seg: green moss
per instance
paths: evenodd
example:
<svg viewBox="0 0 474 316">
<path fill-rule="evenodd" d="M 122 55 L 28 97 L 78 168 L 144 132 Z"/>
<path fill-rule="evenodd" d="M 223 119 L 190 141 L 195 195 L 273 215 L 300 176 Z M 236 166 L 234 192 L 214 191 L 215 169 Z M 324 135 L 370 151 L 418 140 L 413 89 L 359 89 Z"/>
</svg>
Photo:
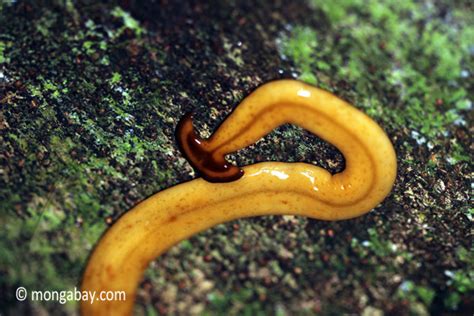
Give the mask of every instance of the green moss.
<svg viewBox="0 0 474 316">
<path fill-rule="evenodd" d="M 110 78 L 110 82 L 112 85 L 118 83 L 122 80 L 122 77 L 120 73 L 116 72 L 114 72 L 111 79 Z"/>
<path fill-rule="evenodd" d="M 293 60 L 301 72 L 299 78 L 304 81 L 311 84 L 316 84 L 317 80 L 313 72 L 313 67 L 315 67 L 317 63 L 317 50 L 318 44 L 317 37 L 317 33 L 310 28 L 306 27 L 297 27 L 292 32 L 293 36 L 289 37 L 285 36 L 281 39 L 283 43 L 281 49 L 283 54 Z"/>
<path fill-rule="evenodd" d="M 204 315 L 211 315 L 227 313 L 252 316 L 253 315 L 266 315 L 270 311 L 258 301 L 256 290 L 253 288 L 244 288 L 238 291 L 230 293 L 232 295 L 225 295 L 221 293 L 209 293 L 208 298 L 210 305 Z"/>
<path fill-rule="evenodd" d="M 54 25 L 57 21 L 57 15 L 55 12 L 48 10 L 44 10 L 46 11 L 42 11 L 42 15 L 41 16 L 35 24 L 36 30 L 38 32 L 44 37 L 48 37 L 50 34 L 50 30 Z"/>
<path fill-rule="evenodd" d="M 471 161 L 471 157 L 466 153 L 464 149 L 458 142 L 454 142 L 451 148 L 451 153 L 449 159 L 448 157 L 448 162 L 454 165 L 455 164 L 462 162 L 469 162 Z"/>
<path fill-rule="evenodd" d="M 139 177 L 142 183 L 139 190 L 126 189 L 134 199 L 142 198 L 158 191 L 163 182 L 173 178 L 167 166 L 156 162 L 155 152 L 171 153 L 170 144 L 161 129 L 157 129 L 157 140 L 144 137 L 145 129 L 157 126 L 156 113 L 160 98 L 157 89 L 137 75 L 136 69 L 125 67 L 118 71 L 106 67 L 110 62 L 109 57 L 123 56 L 123 48 L 134 38 L 118 39 L 126 28 L 133 28 L 136 36 L 144 34 L 144 30 L 127 14 L 119 10 L 114 10 L 123 20 L 123 25 L 110 25 L 106 27 L 109 32 L 104 32 L 104 26 L 89 19 L 73 21 L 65 17 L 66 26 L 57 27 L 58 16 L 56 11 L 43 7 L 37 11 L 36 23 L 29 23 L 28 36 L 19 38 L 15 42 L 4 41 L 12 36 L 1 34 L 0 56 L 3 62 L 24 62 L 8 75 L 16 79 L 20 78 L 25 90 L 17 91 L 8 108 L 4 109 L 17 123 L 3 135 L 0 144 L 8 146 L 13 153 L 18 173 L 2 177 L 1 181 L 7 180 L 9 185 L 0 184 L 1 206 L 1 224 L 7 228 L 0 234 L 2 288 L 24 286 L 29 289 L 69 289 L 77 284 L 86 259 L 97 240 L 106 228 L 105 219 L 127 210 L 135 202 L 125 200 L 119 190 L 135 177 Z M 141 180 L 141 169 L 146 164 L 150 181 Z M 68 8 L 72 17 L 80 18 L 70 2 Z M 31 64 L 36 75 L 27 74 Z M 25 50 L 18 47 L 34 47 L 34 50 Z M 101 114 L 96 113 L 97 108 L 105 108 Z M 14 30 L 13 23 L 8 23 L 10 31 Z M 10 187 L 19 187 L 18 191 L 12 191 Z M 140 117 L 140 122 L 135 121 L 135 116 Z M 142 87 L 147 84 L 147 93 Z"/>
<path fill-rule="evenodd" d="M 82 46 L 82 47 L 85 51 L 87 55 L 92 55 L 97 51 L 92 47 L 94 46 L 94 42 L 90 41 L 85 41 Z"/>
<path fill-rule="evenodd" d="M 474 290 L 474 247 L 469 250 L 463 247 L 459 247 L 457 251 L 457 256 L 461 261 L 465 263 L 465 269 L 454 271 L 445 271 L 445 273 L 449 278 L 448 285 L 450 286 L 450 290 L 449 295 L 445 297 L 444 302 L 445 306 L 452 310 L 457 310 L 462 300 L 463 296 L 470 295 Z"/>
<path fill-rule="evenodd" d="M 331 23 L 327 27 L 337 30 L 341 40 L 335 40 L 331 32 L 325 27 L 314 28 L 307 26 L 297 26 L 281 38 L 282 53 L 292 59 L 296 68 L 301 74 L 299 78 L 309 83 L 315 84 L 318 77 L 329 78 L 334 82 L 341 80 L 349 80 L 356 89 L 356 105 L 363 107 L 370 115 L 380 119 L 397 128 L 407 127 L 420 133 L 431 141 L 435 141 L 443 137 L 447 128 L 463 115 L 458 111 L 467 107 L 469 103 L 466 99 L 466 91 L 463 85 L 461 74 L 470 45 L 473 29 L 460 22 L 459 28 L 450 28 L 441 20 L 431 18 L 432 11 L 419 8 L 423 5 L 405 0 L 402 5 L 395 1 L 350 1 L 344 0 L 331 2 L 315 0 L 311 2 L 312 6 L 322 11 Z M 401 106 L 387 107 L 386 96 L 396 89 L 400 97 Z M 317 83 L 324 88 L 332 89 L 324 80 Z M 461 22 L 466 20 L 466 14 L 457 13 Z M 436 106 L 437 102 L 442 102 L 444 107 Z M 426 23 L 419 27 L 421 21 Z"/>
<path fill-rule="evenodd" d="M 7 56 L 5 52 L 9 44 L 7 43 L 9 42 L 0 41 L 0 64 L 8 63 L 9 62 L 9 58 Z"/>
<path fill-rule="evenodd" d="M 435 292 L 430 288 L 425 286 L 417 285 L 411 281 L 404 281 L 398 290 L 397 295 L 402 299 L 406 299 L 412 302 L 419 301 L 423 303 L 429 307 L 434 298 Z"/>
<path fill-rule="evenodd" d="M 145 34 L 145 29 L 141 27 L 139 22 L 131 16 L 129 12 L 124 11 L 121 7 L 116 7 L 112 10 L 111 14 L 115 17 L 121 18 L 124 24 L 123 28 L 119 29 L 118 34 L 122 33 L 124 29 L 128 28 L 132 30 L 137 36 L 141 36 L 144 32 Z"/>
<path fill-rule="evenodd" d="M 399 248 L 398 246 L 389 240 L 383 240 L 375 228 L 370 228 L 367 230 L 368 234 L 368 239 L 361 242 L 355 238 L 352 239 L 351 244 L 352 250 L 356 252 L 359 257 L 364 258 L 372 258 L 372 261 L 376 267 L 378 264 L 378 262 L 373 256 L 377 257 L 381 259 L 392 258 L 398 257 L 403 260 L 399 262 L 401 262 L 413 259 L 413 255 L 407 251 Z"/>
</svg>

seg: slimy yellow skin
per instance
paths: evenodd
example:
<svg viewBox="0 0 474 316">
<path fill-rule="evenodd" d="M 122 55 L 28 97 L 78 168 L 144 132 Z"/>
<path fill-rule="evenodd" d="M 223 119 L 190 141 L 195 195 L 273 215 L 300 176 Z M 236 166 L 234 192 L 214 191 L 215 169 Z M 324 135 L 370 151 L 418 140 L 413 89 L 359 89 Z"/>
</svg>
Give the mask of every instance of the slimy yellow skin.
<svg viewBox="0 0 474 316">
<path fill-rule="evenodd" d="M 385 133 L 374 121 L 360 111 L 328 92 L 294 80 L 282 80 L 268 83 L 260 87 L 242 101 L 205 144 L 206 148 L 217 156 L 236 151 L 253 143 L 283 123 L 292 123 L 304 128 L 337 147 L 345 157 L 346 166 L 345 171 L 332 175 L 322 168 L 306 163 L 265 162 L 246 166 L 242 177 L 235 181 L 224 183 L 212 183 L 199 178 L 167 189 L 154 195 L 137 205 L 118 220 L 105 234 L 96 247 L 89 261 L 83 277 L 82 290 L 93 291 L 126 291 L 127 301 L 84 302 L 81 306 L 83 315 L 129 315 L 132 311 L 137 287 L 149 262 L 177 243 L 215 225 L 241 218 L 256 216 L 293 214 L 323 220 L 341 220 L 360 216 L 378 205 L 390 192 L 396 176 L 396 156 L 392 145 Z"/>
</svg>

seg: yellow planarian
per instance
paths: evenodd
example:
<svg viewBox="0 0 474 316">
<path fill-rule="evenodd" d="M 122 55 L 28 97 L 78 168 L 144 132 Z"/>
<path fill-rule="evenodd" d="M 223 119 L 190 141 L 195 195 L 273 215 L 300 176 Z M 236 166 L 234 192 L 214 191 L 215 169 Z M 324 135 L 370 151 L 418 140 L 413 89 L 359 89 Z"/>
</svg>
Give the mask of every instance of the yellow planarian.
<svg viewBox="0 0 474 316">
<path fill-rule="evenodd" d="M 128 298 L 124 301 L 83 302 L 80 308 L 84 315 L 129 315 L 132 311 L 137 287 L 149 262 L 177 243 L 215 225 L 240 218 L 265 215 L 290 214 L 325 220 L 339 220 L 352 218 L 364 214 L 379 204 L 390 192 L 396 176 L 396 156 L 392 145 L 385 133 L 374 121 L 360 111 L 328 92 L 294 80 L 281 80 L 264 84 L 244 99 L 208 140 L 199 139 L 194 132 L 190 115 L 186 116 L 178 126 L 177 137 L 182 150 L 190 162 L 205 179 L 199 178 L 167 189 L 154 195 L 137 205 L 118 220 L 104 235 L 92 253 L 83 277 L 82 290 L 93 291 L 125 291 Z M 337 147 L 345 157 L 345 168 L 342 172 L 332 175 L 322 168 L 306 163 L 267 162 L 250 165 L 240 169 L 225 161 L 225 155 L 250 145 L 284 123 L 297 124 Z"/>
</svg>

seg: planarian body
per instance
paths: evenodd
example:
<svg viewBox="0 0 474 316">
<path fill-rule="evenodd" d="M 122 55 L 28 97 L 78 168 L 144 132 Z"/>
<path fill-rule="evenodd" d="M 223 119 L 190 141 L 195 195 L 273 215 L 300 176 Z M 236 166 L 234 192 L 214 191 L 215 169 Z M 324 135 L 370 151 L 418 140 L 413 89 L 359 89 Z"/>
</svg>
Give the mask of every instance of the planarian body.
<svg viewBox="0 0 474 316">
<path fill-rule="evenodd" d="M 178 140 L 183 151 L 192 164 L 208 181 L 200 178 L 171 187 L 148 198 L 121 217 L 104 235 L 92 253 L 83 277 L 82 290 L 95 291 L 126 291 L 127 301 L 84 302 L 80 307 L 84 315 L 131 315 L 137 287 L 149 262 L 180 241 L 218 224 L 241 218 L 256 216 L 293 214 L 323 220 L 341 220 L 360 216 L 375 207 L 389 194 L 396 177 L 396 156 L 392 145 L 385 133 L 374 121 L 360 111 L 328 92 L 294 80 L 280 80 L 265 84 L 246 97 L 208 140 L 201 140 L 194 133 L 190 116 L 184 119 L 178 129 Z M 265 162 L 246 166 L 241 169 L 225 162 L 225 155 L 250 145 L 284 123 L 297 124 L 337 147 L 345 157 L 346 167 L 342 172 L 332 175 L 322 168 L 305 163 Z"/>
</svg>

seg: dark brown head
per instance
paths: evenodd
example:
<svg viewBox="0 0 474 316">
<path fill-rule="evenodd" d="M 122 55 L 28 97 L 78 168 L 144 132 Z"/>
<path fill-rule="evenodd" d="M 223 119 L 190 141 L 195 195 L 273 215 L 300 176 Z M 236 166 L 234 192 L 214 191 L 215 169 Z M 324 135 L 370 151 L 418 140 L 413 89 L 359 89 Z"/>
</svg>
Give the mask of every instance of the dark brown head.
<svg viewBox="0 0 474 316">
<path fill-rule="evenodd" d="M 176 136 L 179 147 L 184 156 L 197 172 L 206 180 L 210 182 L 229 182 L 234 181 L 243 176 L 243 170 L 227 162 L 224 156 L 216 156 L 215 153 L 206 149 L 206 140 L 203 140 L 197 136 L 194 130 L 192 119 L 192 113 L 187 113 L 179 122 L 176 129 Z"/>
</svg>

